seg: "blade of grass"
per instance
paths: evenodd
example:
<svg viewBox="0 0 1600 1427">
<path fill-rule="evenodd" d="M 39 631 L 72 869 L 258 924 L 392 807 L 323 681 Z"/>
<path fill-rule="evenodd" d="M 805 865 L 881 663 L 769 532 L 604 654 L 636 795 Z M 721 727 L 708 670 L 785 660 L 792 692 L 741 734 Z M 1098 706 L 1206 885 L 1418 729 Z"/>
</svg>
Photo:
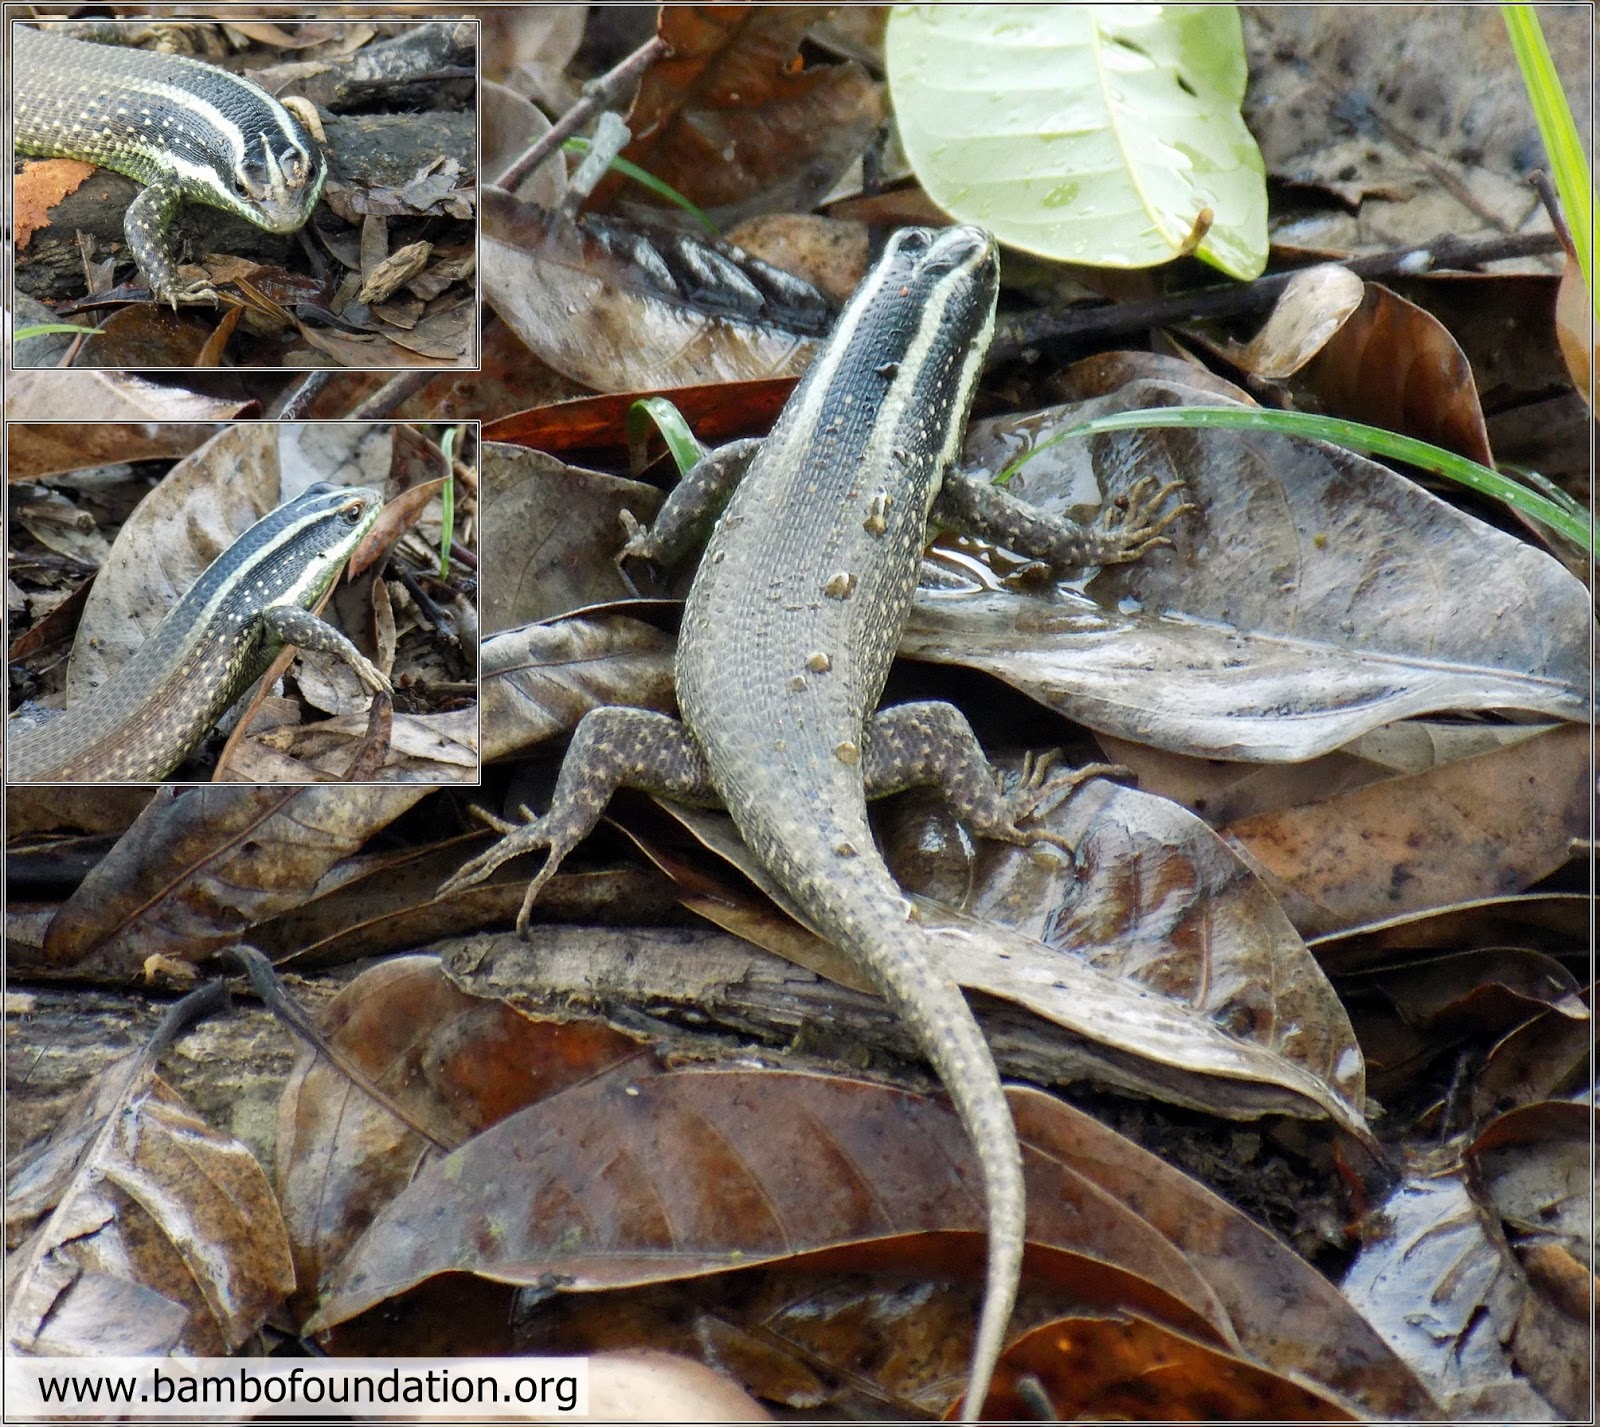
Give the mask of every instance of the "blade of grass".
<svg viewBox="0 0 1600 1427">
<path fill-rule="evenodd" d="M 1593 266 L 1593 219 L 1594 187 L 1573 117 L 1533 6 L 1525 4 L 1505 4 L 1500 7 L 1550 162 L 1564 217 L 1572 235 L 1582 275 L 1600 318 L 1600 301 L 1596 300 Z"/>
<path fill-rule="evenodd" d="M 620 157 L 611 159 L 610 167 L 684 210 L 713 238 L 717 236 L 716 226 L 700 208 L 670 185 L 630 161 Z M 590 150 L 590 141 L 580 136 L 566 139 L 563 148 L 568 152 L 587 154 Z"/>
<path fill-rule="evenodd" d="M 1119 413 L 1083 422 L 1043 442 L 1003 470 L 996 480 L 1003 484 L 1025 462 L 1059 441 L 1116 431 L 1162 427 L 1169 428 L 1251 430 L 1324 441 L 1366 455 L 1400 460 L 1499 500 L 1590 552 L 1594 549 L 1593 531 L 1584 513 L 1568 509 L 1505 475 L 1457 454 L 1416 439 L 1357 422 L 1311 414 L 1240 407 L 1191 407 L 1179 406 Z"/>
<path fill-rule="evenodd" d="M 450 474 L 443 484 L 441 492 L 442 509 L 439 576 L 442 581 L 448 578 L 450 554 L 454 525 L 455 484 L 454 474 Z M 441 443 L 441 450 L 447 472 L 453 472 L 453 452 L 458 428 L 453 426 L 445 431 Z"/>
<path fill-rule="evenodd" d="M 635 401 L 629 408 L 626 420 L 626 430 L 630 444 L 641 440 L 653 422 L 664 439 L 681 476 L 697 463 L 706 453 L 706 448 L 695 436 L 686 419 L 669 399 L 662 397 L 647 397 Z"/>
</svg>

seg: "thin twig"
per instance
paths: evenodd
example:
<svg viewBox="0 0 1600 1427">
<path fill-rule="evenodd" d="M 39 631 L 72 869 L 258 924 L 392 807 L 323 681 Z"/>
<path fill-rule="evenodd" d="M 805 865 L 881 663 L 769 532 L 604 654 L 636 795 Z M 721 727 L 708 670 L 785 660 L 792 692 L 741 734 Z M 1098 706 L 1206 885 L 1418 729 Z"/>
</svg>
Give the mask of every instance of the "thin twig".
<svg viewBox="0 0 1600 1427">
<path fill-rule="evenodd" d="M 411 371 L 391 379 L 353 409 L 346 419 L 373 419 L 389 415 L 399 406 L 440 374 L 437 370 Z"/>
<path fill-rule="evenodd" d="M 349 1079 L 352 1084 L 413 1132 L 445 1154 L 457 1147 L 439 1138 L 392 1095 L 371 1079 L 362 1068 L 330 1040 L 281 984 L 271 963 L 259 950 L 244 943 L 237 943 L 219 950 L 219 959 L 235 968 L 245 976 L 257 996 L 277 1020 Z"/>
<path fill-rule="evenodd" d="M 609 71 L 586 85 L 584 95 L 539 139 L 504 171 L 495 182 L 496 186 L 513 193 L 523 180 L 606 105 L 631 80 L 668 51 L 666 43 L 657 34 Z"/>
<path fill-rule="evenodd" d="M 1549 217 L 1563 249 L 1570 261 L 1576 259 L 1576 249 L 1557 194 L 1549 176 L 1544 170 L 1535 170 L 1530 178 Z"/>
<path fill-rule="evenodd" d="M 1012 358 L 1039 342 L 1062 339 L 1099 340 L 1129 336 L 1144 329 L 1203 319 L 1229 319 L 1269 309 L 1299 269 L 1268 275 L 1248 283 L 1186 291 L 1140 302 L 1112 303 L 1085 309 L 1043 311 L 1002 323 L 990 353 L 991 362 Z M 1562 250 L 1558 237 L 1551 232 L 1447 239 L 1432 244 L 1352 259 L 1342 265 L 1364 279 L 1417 275 L 1441 268 L 1460 268 L 1508 258 L 1541 255 Z"/>
<path fill-rule="evenodd" d="M 303 419 L 310 409 L 316 398 L 338 373 L 333 368 L 313 372 L 289 395 L 276 415 L 276 419 L 289 420 Z"/>
</svg>

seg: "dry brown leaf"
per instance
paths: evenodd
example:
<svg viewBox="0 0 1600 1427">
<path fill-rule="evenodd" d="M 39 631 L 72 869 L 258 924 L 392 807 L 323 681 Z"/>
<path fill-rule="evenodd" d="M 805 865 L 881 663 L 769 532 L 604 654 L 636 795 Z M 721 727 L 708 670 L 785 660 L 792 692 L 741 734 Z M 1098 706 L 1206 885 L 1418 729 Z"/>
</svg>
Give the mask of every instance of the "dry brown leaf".
<svg viewBox="0 0 1600 1427">
<path fill-rule="evenodd" d="M 1594 398 L 1594 380 L 1596 348 L 1594 337 L 1595 313 L 1581 269 L 1574 258 L 1568 258 L 1558 291 L 1555 314 L 1555 328 L 1561 351 L 1575 388 L 1592 410 Z"/>
<path fill-rule="evenodd" d="M 597 391 L 635 391 L 703 383 L 798 375 L 808 364 L 819 342 L 764 319 L 710 312 L 683 293 L 665 294 L 637 265 L 601 243 L 588 231 L 491 187 L 484 191 L 482 212 L 483 286 L 486 300 L 523 343 L 558 372 Z"/>
<path fill-rule="evenodd" d="M 1327 413 L 1406 434 L 1459 453 L 1488 467 L 1495 465 L 1471 367 L 1456 340 L 1435 316 L 1377 283 L 1367 283 L 1360 307 L 1335 333 L 1300 377 Z"/>
<path fill-rule="evenodd" d="M 1097 575 L 1084 597 L 1058 591 L 1048 597 L 993 590 L 920 594 L 901 641 L 903 654 L 980 668 L 1097 731 L 1200 756 L 1269 761 L 1304 759 L 1336 748 L 1383 723 L 1438 710 L 1515 708 L 1586 721 L 1592 611 L 1584 585 L 1548 555 L 1455 509 L 1379 465 L 1317 443 L 1237 433 L 1147 430 L 1060 443 L 1027 465 L 1008 488 L 1022 499 L 1082 518 L 1142 478 L 1185 481 L 1187 498 L 1201 507 L 1170 528 L 1174 546 Z M 1116 356 L 1078 365 L 1063 378 L 1085 399 L 1041 414 L 975 424 L 965 449 L 970 463 L 996 469 L 1039 441 L 1090 417 L 1138 407 L 1217 402 L 1216 383 L 1193 386 L 1179 363 Z"/>
<path fill-rule="evenodd" d="M 96 421 L 227 421 L 249 412 L 257 404 L 247 399 L 226 399 L 154 382 L 129 371 L 46 371 L 8 373 L 5 397 L 6 421 L 58 421 L 82 424 L 86 412 L 92 412 Z"/>
<path fill-rule="evenodd" d="M 7 1262 L 7 1351 L 52 1355 L 167 1354 L 214 1356 L 240 1348 L 295 1286 L 287 1235 L 266 1175 L 246 1147 L 202 1122 L 153 1072 L 143 1050 L 116 1062 L 90 1082 L 68 1110 L 54 1136 L 10 1167 L 7 1192 L 8 1228 L 37 1225 Z"/>
<path fill-rule="evenodd" d="M 623 703 L 667 712 L 674 706 L 671 639 L 653 626 L 621 615 L 587 620 L 573 619 L 554 625 L 528 625 L 487 638 L 482 646 L 483 756 L 485 762 L 512 756 L 575 728 L 584 713 L 596 706 Z"/>
<path fill-rule="evenodd" d="M 483 448 L 483 476 L 495 516 L 483 531 L 484 589 L 483 628 L 486 635 L 590 605 L 629 597 L 631 592 L 621 577 L 614 559 L 625 538 L 619 515 L 625 509 L 646 525 L 653 519 L 662 497 L 658 489 L 643 483 L 574 468 L 545 453 L 488 441 Z"/>
<path fill-rule="evenodd" d="M 598 1022 L 536 1023 L 500 1001 L 469 997 L 443 976 L 434 957 L 396 957 L 369 969 L 342 991 L 320 1018 L 328 1040 L 442 1143 L 453 1147 L 518 1110 L 640 1053 L 637 1043 Z M 431 1146 L 322 1058 L 307 1049 L 301 1056 L 279 1102 L 277 1182 L 301 1290 L 295 1304 L 302 1315 L 316 1305 L 318 1286 L 372 1219 L 412 1178 Z"/>
<path fill-rule="evenodd" d="M 1462 900 L 1472 894 L 1520 892 L 1567 861 L 1573 839 L 1585 835 L 1590 814 L 1589 739 L 1586 728 L 1565 724 L 1497 751 L 1442 764 L 1424 773 L 1381 781 L 1336 797 L 1234 823 L 1224 831 L 1263 872 L 1303 935 L 1318 935 Z"/>
<path fill-rule="evenodd" d="M 1248 1118 L 1269 1112 L 1328 1117 L 1364 1140 L 1362 1059 L 1347 1017 L 1323 975 L 1270 896 L 1205 825 L 1171 803 L 1098 780 L 1085 787 L 1043 823 L 1075 847 L 1074 863 L 1045 866 L 1028 849 L 997 849 L 1003 867 L 958 910 L 920 900 L 929 949 L 958 983 L 1020 1005 L 1065 1030 L 1054 1070 L 1061 1079 L 1084 1077 L 1223 1115 Z M 729 820 L 699 810 L 672 807 L 671 812 L 785 908 L 788 900 L 733 834 Z M 778 954 L 788 954 L 790 940 L 747 925 L 738 927 Z M 722 925 L 714 901 L 698 908 Z M 812 954 L 802 964 L 826 965 Z"/>
<path fill-rule="evenodd" d="M 136 977 L 146 958 L 157 953 L 192 962 L 237 939 L 250 925 L 303 902 L 323 875 L 429 792 L 425 787 L 362 786 L 322 788 L 202 787 L 183 790 L 161 789 L 126 835 L 89 874 L 53 918 L 45 943 L 52 965 L 118 980 Z"/>
<path fill-rule="evenodd" d="M 808 211 L 826 194 L 884 121 L 887 109 L 879 86 L 856 63 L 800 65 L 798 53 L 806 28 L 831 12 L 826 6 L 719 5 L 663 7 L 657 28 L 669 51 L 645 72 L 626 121 L 635 138 L 621 154 L 693 200 L 721 225 L 752 212 Z M 634 198 L 613 173 L 598 185 L 592 202 L 601 209 L 615 208 L 620 197 Z"/>
<path fill-rule="evenodd" d="M 1221 348 L 1229 361 L 1246 371 L 1268 380 L 1281 381 L 1294 374 L 1323 350 L 1362 303 L 1364 288 L 1362 279 L 1341 264 L 1322 264 L 1297 271 L 1279 296 L 1267 320 L 1247 344 L 1227 343 Z"/>
<path fill-rule="evenodd" d="M 675 1280 L 831 1251 L 829 1265 L 869 1267 L 885 1255 L 902 1270 L 942 1273 L 978 1265 L 968 1250 L 981 1244 L 982 1208 L 973 1188 L 970 1151 L 954 1114 L 928 1100 L 860 1081 L 785 1072 L 692 1069 L 651 1075 L 632 1064 L 573 1087 L 498 1124 L 420 1174 L 379 1216 L 339 1267 L 310 1331 L 323 1331 L 441 1272 L 467 1271 L 502 1282 L 561 1283 L 577 1291 Z M 1089 1302 L 1129 1307 L 1210 1337 L 1217 1307 L 1206 1287 L 1167 1243 L 1103 1192 L 1030 1155 L 1029 1232 L 1037 1272 Z M 942 1249 L 940 1234 L 963 1231 Z"/>
<path fill-rule="evenodd" d="M 1338 1422 L 1360 1420 L 1331 1400 L 1248 1361 L 1158 1325 L 1120 1315 L 1072 1315 L 1037 1328 L 1009 1351 L 1007 1373 L 1032 1376 L 1059 1421 L 1211 1421 Z M 1002 1417 L 1022 1419 L 1029 1415 L 1027 1399 L 1014 1391 L 999 1393 L 1000 1401 L 988 1410 Z"/>
<path fill-rule="evenodd" d="M 217 434 L 218 427 L 197 423 L 78 423 L 70 425 L 20 423 L 8 423 L 6 481 L 31 480 L 112 463 L 186 456 Z"/>
</svg>

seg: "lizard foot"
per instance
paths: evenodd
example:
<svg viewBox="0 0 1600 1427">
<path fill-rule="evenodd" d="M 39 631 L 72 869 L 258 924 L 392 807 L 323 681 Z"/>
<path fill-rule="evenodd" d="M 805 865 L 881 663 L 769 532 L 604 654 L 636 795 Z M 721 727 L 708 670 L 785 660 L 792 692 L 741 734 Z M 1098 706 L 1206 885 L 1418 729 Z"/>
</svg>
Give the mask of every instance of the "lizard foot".
<svg viewBox="0 0 1600 1427">
<path fill-rule="evenodd" d="M 1049 750 L 1037 755 L 1026 753 L 1018 786 L 1010 798 L 1013 826 L 1037 816 L 1042 805 L 1049 801 L 1051 811 L 1085 783 L 1099 777 L 1132 778 L 1133 772 L 1121 764 L 1093 763 L 1058 772 L 1055 766 L 1061 758 L 1060 750 Z M 1049 829 L 1017 827 L 1018 840 L 1022 845 L 1044 842 L 1059 848 L 1071 858 L 1076 851 L 1068 838 Z"/>
<path fill-rule="evenodd" d="M 1151 549 L 1173 544 L 1163 532 L 1180 517 L 1200 509 L 1194 503 L 1185 501 L 1162 513 L 1162 508 L 1173 494 L 1185 488 L 1181 480 L 1168 483 L 1153 491 L 1157 480 L 1152 476 L 1143 476 L 1104 508 L 1097 523 L 1099 531 L 1120 546 L 1119 552 L 1103 557 L 1102 563 L 1110 564 L 1132 562 Z"/>
<path fill-rule="evenodd" d="M 547 848 L 551 853 L 530 882 L 520 907 L 516 923 L 518 935 L 527 940 L 532 906 L 570 848 L 557 848 L 558 835 L 548 825 L 549 819 L 537 817 L 526 806 L 518 807 L 522 822 L 508 821 L 476 805 L 471 811 L 485 824 L 501 834 L 501 840 L 465 864 L 439 887 L 438 895 L 446 895 L 480 883 L 506 862 L 525 853 Z"/>
<path fill-rule="evenodd" d="M 193 305 L 206 304 L 215 307 L 220 306 L 220 294 L 207 281 L 180 284 L 158 285 L 152 281 L 151 290 L 156 300 L 169 302 L 175 313 L 179 310 L 180 303 Z"/>
</svg>

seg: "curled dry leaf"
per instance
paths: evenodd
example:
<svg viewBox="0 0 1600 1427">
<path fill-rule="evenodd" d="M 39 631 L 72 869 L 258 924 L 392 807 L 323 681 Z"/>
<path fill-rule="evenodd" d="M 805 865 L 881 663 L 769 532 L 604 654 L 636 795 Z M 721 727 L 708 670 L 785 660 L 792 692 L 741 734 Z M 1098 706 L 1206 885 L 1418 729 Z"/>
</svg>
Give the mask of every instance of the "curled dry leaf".
<svg viewBox="0 0 1600 1427">
<path fill-rule="evenodd" d="M 1377 283 L 1367 283 L 1359 308 L 1330 339 L 1301 378 L 1327 412 L 1417 437 L 1491 467 L 1494 463 L 1472 368 L 1450 331 L 1432 314 Z"/>
<path fill-rule="evenodd" d="M 222 786 L 159 790 L 131 829 L 89 874 L 53 918 L 46 936 L 46 955 L 53 966 L 117 980 L 136 978 L 146 958 L 158 954 L 193 963 L 239 937 L 250 925 L 303 902 L 325 873 L 427 794 L 427 788 L 366 786 L 297 788 Z"/>
<path fill-rule="evenodd" d="M 563 458 L 621 466 L 636 454 L 636 445 L 628 428 L 629 412 L 636 402 L 652 396 L 667 396 L 703 443 L 714 446 L 738 436 L 761 435 L 770 429 L 795 384 L 794 378 L 776 378 L 764 381 L 723 382 L 653 391 L 633 391 L 568 399 L 503 416 L 483 427 L 484 441 L 513 444 Z M 648 438 L 647 455 L 666 448 L 653 435 Z"/>
<path fill-rule="evenodd" d="M 1328 263 L 1296 271 L 1279 296 L 1267 320 L 1247 344 L 1227 343 L 1222 349 L 1230 363 L 1267 380 L 1281 381 L 1298 371 L 1328 344 L 1362 303 L 1364 283 L 1344 264 Z"/>
<path fill-rule="evenodd" d="M 818 346 L 814 336 L 801 336 L 757 310 L 750 316 L 711 311 L 680 290 L 666 291 L 623 251 L 603 243 L 590 231 L 490 187 L 483 192 L 483 291 L 493 309 L 531 350 L 562 374 L 598 391 L 626 391 L 800 374 Z"/>
<path fill-rule="evenodd" d="M 1075 847 L 1075 864 L 1043 863 L 1028 849 L 1003 849 L 994 855 L 1005 864 L 962 910 L 919 900 L 929 951 L 961 985 L 1005 999 L 1068 1031 L 1041 1074 L 1061 1083 L 1084 1078 L 1230 1117 L 1279 1113 L 1332 1118 L 1343 1130 L 1370 1142 L 1363 1118 L 1363 1064 L 1348 1017 L 1318 966 L 1266 890 L 1202 822 L 1167 801 L 1097 780 L 1088 785 L 1044 823 Z M 674 807 L 671 811 L 784 907 L 787 901 L 734 835 L 725 817 Z M 790 952 L 786 937 L 770 938 L 748 924 L 739 928 L 782 956 Z"/>
<path fill-rule="evenodd" d="M 1007 1366 L 1012 1374 L 1029 1374 L 1059 1421 L 1209 1421 L 1338 1422 L 1358 1419 L 1322 1395 L 1211 1345 L 1197 1342 L 1162 1325 L 1119 1315 L 1073 1315 L 1042 1325 L 1009 1350 Z M 1029 1414 L 1027 1398 L 1012 1390 L 987 1410 L 995 1415 L 1023 1420 Z"/>
<path fill-rule="evenodd" d="M 31 1234 L 7 1262 L 6 1351 L 62 1356 L 171 1354 L 214 1356 L 240 1348 L 295 1286 L 287 1234 L 267 1177 L 248 1148 L 199 1120 L 179 1096 L 152 1073 L 143 1050 L 114 1063 L 88 1084 L 63 1117 L 57 1134 L 11 1166 L 7 1189 L 8 1223 L 36 1222 Z"/>
<path fill-rule="evenodd" d="M 1414 1374 L 1327 1279 L 1252 1219 L 1152 1153 L 1138 1147 L 1092 1116 L 1034 1090 L 1014 1087 L 1008 1092 L 1021 1135 L 1031 1144 L 1067 1164 L 1126 1205 L 1185 1255 L 1223 1305 L 1233 1341 L 1244 1354 L 1287 1378 L 1334 1394 L 1338 1402 L 1372 1418 L 1437 1416 L 1437 1408 Z"/>
<path fill-rule="evenodd" d="M 1557 1094 L 1576 1093 L 1592 1083 L 1591 1059 L 1595 1035 L 1592 1019 L 1579 1020 L 1553 1010 L 1535 1018 L 1509 1033 L 1490 1049 L 1484 1066 L 1471 1085 L 1470 1112 L 1474 1123 L 1486 1123 L 1492 1115 Z M 1592 1005 L 1593 985 L 1587 991 L 1587 1001 Z"/>
</svg>

